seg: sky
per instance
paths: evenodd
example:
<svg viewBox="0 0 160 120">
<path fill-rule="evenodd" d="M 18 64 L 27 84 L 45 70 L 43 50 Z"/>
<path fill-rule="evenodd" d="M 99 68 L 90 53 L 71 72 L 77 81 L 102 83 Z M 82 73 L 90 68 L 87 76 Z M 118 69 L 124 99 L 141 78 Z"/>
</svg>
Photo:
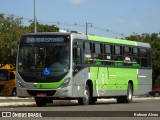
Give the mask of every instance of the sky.
<svg viewBox="0 0 160 120">
<path fill-rule="evenodd" d="M 160 33 L 160 0 L 36 0 L 36 16 L 38 21 L 43 24 L 55 25 L 59 27 L 60 29 L 71 30 L 86 33 L 86 23 L 88 23 L 88 34 L 103 36 L 107 37 L 120 38 L 128 36 L 132 34 L 153 33 Z M 0 12 L 7 16 L 12 14 L 16 17 L 23 17 L 23 25 L 29 25 L 29 20 L 34 20 L 34 0 L 0 0 Z"/>
</svg>

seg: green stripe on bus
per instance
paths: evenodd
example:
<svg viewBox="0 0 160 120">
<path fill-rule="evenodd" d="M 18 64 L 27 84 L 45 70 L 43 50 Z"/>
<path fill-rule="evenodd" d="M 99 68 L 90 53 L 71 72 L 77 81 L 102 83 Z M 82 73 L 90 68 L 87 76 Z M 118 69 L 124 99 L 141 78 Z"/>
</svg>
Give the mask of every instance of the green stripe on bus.
<svg viewBox="0 0 160 120">
<path fill-rule="evenodd" d="M 124 66 L 124 63 L 122 62 L 115 62 L 115 66 Z"/>
<path fill-rule="evenodd" d="M 137 63 L 133 63 L 132 66 L 135 67 L 141 67 L 141 65 Z"/>
<path fill-rule="evenodd" d="M 60 87 L 64 81 L 65 80 L 61 80 L 60 82 L 46 83 L 37 83 L 36 86 L 37 89 L 56 89 Z"/>
<path fill-rule="evenodd" d="M 96 41 L 103 42 L 113 43 L 118 44 L 131 45 L 136 46 L 137 45 L 135 41 L 132 41 L 120 39 L 108 38 L 104 37 L 94 36 L 88 35 L 88 40 Z"/>
</svg>

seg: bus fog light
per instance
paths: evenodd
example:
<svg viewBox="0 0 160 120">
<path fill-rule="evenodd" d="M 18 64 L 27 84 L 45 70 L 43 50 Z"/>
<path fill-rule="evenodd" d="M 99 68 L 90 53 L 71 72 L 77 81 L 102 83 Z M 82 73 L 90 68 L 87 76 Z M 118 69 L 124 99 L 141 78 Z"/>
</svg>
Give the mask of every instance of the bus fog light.
<svg viewBox="0 0 160 120">
<path fill-rule="evenodd" d="M 70 81 L 70 77 L 66 79 L 65 78 L 63 85 L 62 83 L 61 88 L 67 87 Z"/>
</svg>

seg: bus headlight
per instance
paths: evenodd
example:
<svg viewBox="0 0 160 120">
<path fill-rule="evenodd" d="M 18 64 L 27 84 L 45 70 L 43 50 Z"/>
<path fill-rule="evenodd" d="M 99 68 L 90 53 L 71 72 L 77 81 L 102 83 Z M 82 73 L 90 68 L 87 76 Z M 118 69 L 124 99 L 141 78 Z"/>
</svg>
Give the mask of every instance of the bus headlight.
<svg viewBox="0 0 160 120">
<path fill-rule="evenodd" d="M 62 83 L 61 88 L 67 87 L 70 81 L 70 77 L 66 79 L 65 78 L 63 85 Z"/>
<path fill-rule="evenodd" d="M 17 81 L 19 87 L 24 88 L 25 88 L 25 87 L 21 81 Z"/>
</svg>

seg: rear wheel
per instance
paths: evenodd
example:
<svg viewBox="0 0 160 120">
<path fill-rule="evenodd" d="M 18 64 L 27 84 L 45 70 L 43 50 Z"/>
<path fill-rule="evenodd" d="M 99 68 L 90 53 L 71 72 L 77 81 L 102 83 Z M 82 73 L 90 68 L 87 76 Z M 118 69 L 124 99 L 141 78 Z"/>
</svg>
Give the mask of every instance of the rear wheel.
<svg viewBox="0 0 160 120">
<path fill-rule="evenodd" d="M 133 88 L 131 84 L 129 82 L 127 92 L 127 96 L 122 96 L 117 98 L 117 102 L 120 103 L 131 103 L 132 102 L 133 92 Z"/>
<path fill-rule="evenodd" d="M 79 104 L 82 105 L 88 105 L 91 97 L 89 86 L 86 84 L 84 92 L 84 97 L 83 98 L 79 98 L 78 101 Z"/>
</svg>

